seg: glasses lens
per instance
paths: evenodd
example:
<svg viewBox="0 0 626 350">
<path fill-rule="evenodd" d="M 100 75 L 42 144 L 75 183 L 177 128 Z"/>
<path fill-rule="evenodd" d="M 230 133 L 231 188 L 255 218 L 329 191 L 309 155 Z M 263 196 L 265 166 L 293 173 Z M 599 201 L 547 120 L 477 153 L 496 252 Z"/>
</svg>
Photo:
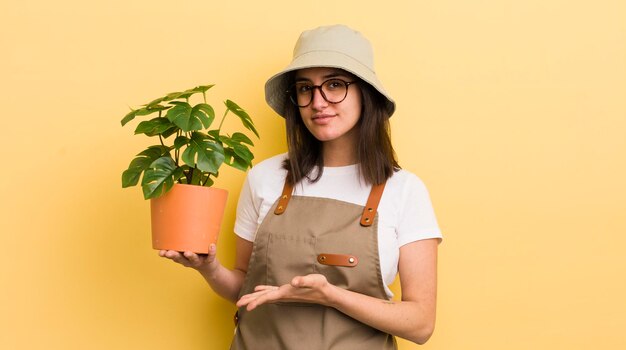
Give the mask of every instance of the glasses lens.
<svg viewBox="0 0 626 350">
<path fill-rule="evenodd" d="M 346 98 L 347 94 L 348 83 L 339 79 L 331 79 L 322 83 L 322 86 L 316 86 L 308 82 L 300 82 L 296 83 L 288 90 L 290 99 L 294 104 L 300 107 L 306 107 L 312 102 L 314 94 L 314 90 L 318 88 L 320 89 L 322 97 L 329 103 L 337 103 L 341 102 Z"/>
<path fill-rule="evenodd" d="M 345 98 L 347 94 L 347 84 L 343 80 L 335 79 L 331 79 L 323 83 L 321 88 L 324 93 L 325 99 L 329 102 L 333 103 L 337 103 L 342 102 Z"/>
<path fill-rule="evenodd" d="M 294 84 L 292 88 L 292 101 L 300 107 L 305 107 L 309 105 L 312 99 L 314 87 L 312 84 L 305 82 L 299 82 Z"/>
</svg>

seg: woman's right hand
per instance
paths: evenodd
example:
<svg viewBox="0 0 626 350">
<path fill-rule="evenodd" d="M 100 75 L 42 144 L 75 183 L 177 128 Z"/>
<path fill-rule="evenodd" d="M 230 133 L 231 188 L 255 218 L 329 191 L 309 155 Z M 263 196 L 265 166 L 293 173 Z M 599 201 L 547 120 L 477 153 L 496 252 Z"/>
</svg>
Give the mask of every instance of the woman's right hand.
<svg viewBox="0 0 626 350">
<path fill-rule="evenodd" d="M 216 258 L 216 245 L 211 243 L 208 254 L 197 254 L 189 251 L 181 252 L 170 250 L 159 250 L 159 256 L 169 259 L 186 267 L 189 267 L 209 276 L 213 274 L 219 268 L 219 263 Z"/>
<path fill-rule="evenodd" d="M 198 254 L 191 252 L 181 252 L 170 250 L 159 250 L 159 256 L 172 260 L 186 267 L 193 268 L 199 272 L 217 294 L 230 301 L 235 302 L 238 298 L 245 277 L 253 246 L 253 243 L 237 236 L 236 241 L 236 256 L 234 269 L 229 269 L 222 266 L 216 257 L 216 248 L 215 244 L 209 245 L 209 254 Z"/>
</svg>

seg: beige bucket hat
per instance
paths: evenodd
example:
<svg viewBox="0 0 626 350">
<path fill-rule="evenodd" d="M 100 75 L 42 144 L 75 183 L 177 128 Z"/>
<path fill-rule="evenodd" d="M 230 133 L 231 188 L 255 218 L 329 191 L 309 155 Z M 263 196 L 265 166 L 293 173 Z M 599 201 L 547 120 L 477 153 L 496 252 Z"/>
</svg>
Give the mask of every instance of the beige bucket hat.
<svg viewBox="0 0 626 350">
<path fill-rule="evenodd" d="M 292 61 L 285 69 L 268 79 L 265 85 L 265 95 L 267 103 L 281 116 L 285 117 L 285 105 L 290 103 L 286 92 L 288 88 L 288 73 L 299 69 L 315 67 L 326 67 L 339 68 L 354 74 L 373 87 L 386 98 L 386 108 L 390 117 L 395 110 L 395 103 L 386 91 L 376 75 L 374 68 L 373 51 L 370 43 L 361 33 L 343 25 L 335 25 L 331 26 L 324 26 L 302 32 L 294 48 Z"/>
</svg>

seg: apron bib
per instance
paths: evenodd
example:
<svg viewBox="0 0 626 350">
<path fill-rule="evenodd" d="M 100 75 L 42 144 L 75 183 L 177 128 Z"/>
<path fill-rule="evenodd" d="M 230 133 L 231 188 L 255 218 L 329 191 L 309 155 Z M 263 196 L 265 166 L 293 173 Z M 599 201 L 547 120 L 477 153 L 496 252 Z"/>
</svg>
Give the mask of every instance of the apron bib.
<svg viewBox="0 0 626 350">
<path fill-rule="evenodd" d="M 378 216 L 376 210 L 385 185 L 373 186 L 366 207 L 333 199 L 301 196 L 292 196 L 293 187 L 286 183 L 282 194 L 265 217 L 257 232 L 249 265 L 240 296 L 253 292 L 254 287 L 261 284 L 278 286 L 290 283 L 293 277 L 316 273 L 324 275 L 329 283 L 348 290 L 382 299 L 387 299 L 382 279 L 378 251 L 377 233 Z M 316 304 L 283 302 L 258 306 L 255 310 L 249 312 L 243 307 L 238 310 L 238 322 L 231 350 L 253 349 L 319 350 L 332 349 L 397 349 L 394 337 L 360 322 L 332 308 Z"/>
</svg>

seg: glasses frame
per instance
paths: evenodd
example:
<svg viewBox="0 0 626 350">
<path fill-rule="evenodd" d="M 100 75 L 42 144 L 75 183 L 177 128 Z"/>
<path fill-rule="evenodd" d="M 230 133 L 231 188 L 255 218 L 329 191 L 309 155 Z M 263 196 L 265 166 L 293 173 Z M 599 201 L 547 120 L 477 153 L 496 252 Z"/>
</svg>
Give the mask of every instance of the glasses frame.
<svg viewBox="0 0 626 350">
<path fill-rule="evenodd" d="M 300 108 L 304 108 L 309 106 L 313 101 L 315 93 L 315 89 L 319 89 L 321 95 L 324 100 L 329 103 L 333 104 L 337 104 L 343 102 L 347 97 L 349 86 L 356 83 L 356 81 L 349 82 L 339 78 L 331 78 L 324 81 L 319 85 L 311 85 L 311 93 L 309 102 L 305 105 L 298 104 L 297 97 L 297 92 L 295 88 L 297 83 L 292 84 L 286 92 L 289 96 L 289 100 L 295 105 Z M 342 82 L 346 85 L 346 89 L 344 97 L 339 101 L 334 102 L 328 100 L 322 88 L 322 86 L 328 82 L 333 80 Z"/>
</svg>

